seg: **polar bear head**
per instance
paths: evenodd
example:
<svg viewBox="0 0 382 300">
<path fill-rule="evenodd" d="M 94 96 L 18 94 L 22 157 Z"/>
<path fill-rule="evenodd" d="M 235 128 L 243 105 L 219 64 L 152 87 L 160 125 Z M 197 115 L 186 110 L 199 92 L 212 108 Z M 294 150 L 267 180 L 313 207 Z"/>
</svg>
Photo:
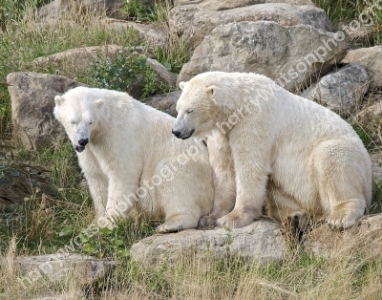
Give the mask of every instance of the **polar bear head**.
<svg viewBox="0 0 382 300">
<path fill-rule="evenodd" d="M 221 77 L 221 72 L 208 72 L 196 76 L 189 81 L 179 83 L 182 93 L 177 103 L 177 107 L 178 115 L 172 131 L 177 138 L 186 139 L 192 136 L 205 136 L 214 128 L 216 124 L 226 111 L 232 109 L 234 106 L 231 100 L 230 89 L 223 89 L 226 84 L 222 81 L 226 79 Z M 223 83 L 219 82 L 220 78 Z"/>
<path fill-rule="evenodd" d="M 105 117 L 106 111 L 104 100 L 93 91 L 96 89 L 89 89 L 85 87 L 78 87 L 70 90 L 61 96 L 57 95 L 54 99 L 55 101 L 54 114 L 56 119 L 63 125 L 74 148 L 78 152 L 84 151 L 86 145 L 92 141 L 92 135 L 99 127 L 101 119 Z"/>
</svg>

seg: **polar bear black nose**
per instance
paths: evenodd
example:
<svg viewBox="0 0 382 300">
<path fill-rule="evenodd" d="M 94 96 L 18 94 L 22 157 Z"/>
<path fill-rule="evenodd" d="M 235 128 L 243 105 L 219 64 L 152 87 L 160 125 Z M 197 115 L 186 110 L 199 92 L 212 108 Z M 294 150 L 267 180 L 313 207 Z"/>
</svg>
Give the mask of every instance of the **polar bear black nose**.
<svg viewBox="0 0 382 300">
<path fill-rule="evenodd" d="M 179 137 L 181 133 L 180 131 L 175 131 L 177 130 L 172 129 L 172 133 L 177 137 Z"/>
<path fill-rule="evenodd" d="M 84 147 L 85 146 L 88 144 L 89 140 L 87 138 L 85 139 L 80 139 L 78 142 L 79 145 Z"/>
</svg>

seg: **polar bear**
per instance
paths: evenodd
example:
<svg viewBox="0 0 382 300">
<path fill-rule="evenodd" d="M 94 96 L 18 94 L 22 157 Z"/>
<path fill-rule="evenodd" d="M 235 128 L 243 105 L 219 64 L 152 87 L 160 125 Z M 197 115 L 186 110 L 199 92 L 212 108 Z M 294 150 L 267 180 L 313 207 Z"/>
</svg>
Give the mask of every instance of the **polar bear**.
<svg viewBox="0 0 382 300">
<path fill-rule="evenodd" d="M 77 87 L 55 98 L 54 116 L 64 127 L 77 154 L 79 163 L 87 180 L 96 211 L 96 221 L 99 226 L 112 228 L 116 218 L 127 216 L 132 209 L 164 218 L 164 223 L 156 228 L 158 232 L 170 232 L 197 227 L 200 218 L 211 210 L 214 190 L 212 170 L 209 164 L 207 148 L 200 140 L 185 142 L 174 139 L 170 131 L 176 119 L 136 100 L 125 93 L 97 88 Z"/>
<path fill-rule="evenodd" d="M 216 225 L 232 228 L 245 226 L 262 214 L 262 208 L 266 207 L 270 216 L 283 223 L 290 216 L 304 214 L 311 216 L 322 216 L 333 228 L 347 228 L 353 225 L 364 213 L 371 202 L 372 188 L 371 161 L 364 145 L 350 125 L 328 109 L 314 102 L 293 94 L 280 87 L 273 81 L 265 76 L 252 73 L 207 72 L 197 75 L 188 82 L 179 83 L 182 93 L 177 104 L 178 115 L 172 131 L 175 136 L 182 139 L 187 139 L 192 136 L 208 136 L 208 146 L 212 159 L 211 163 L 215 173 L 216 187 L 214 206 L 210 216 Z M 226 181 L 230 187 L 224 186 Z"/>
</svg>

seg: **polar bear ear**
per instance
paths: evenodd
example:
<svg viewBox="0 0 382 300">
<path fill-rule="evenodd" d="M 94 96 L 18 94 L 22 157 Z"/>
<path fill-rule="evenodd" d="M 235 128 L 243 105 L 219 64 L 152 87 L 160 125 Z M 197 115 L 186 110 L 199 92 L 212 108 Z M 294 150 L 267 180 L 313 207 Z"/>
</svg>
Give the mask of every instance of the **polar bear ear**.
<svg viewBox="0 0 382 300">
<path fill-rule="evenodd" d="M 103 99 L 99 99 L 95 101 L 95 104 L 97 108 L 101 108 L 103 106 L 104 102 L 104 100 Z"/>
<path fill-rule="evenodd" d="M 216 95 L 218 88 L 217 86 L 209 86 L 208 88 L 207 86 L 206 92 L 207 90 L 207 94 L 208 94 L 214 98 L 216 98 Z"/>
<path fill-rule="evenodd" d="M 212 86 L 207 87 L 206 90 L 207 94 L 210 96 L 211 100 L 217 104 L 219 106 L 226 107 L 230 109 L 233 109 L 235 106 L 232 100 L 230 99 L 229 94 L 222 94 L 224 93 L 220 87 L 212 85 Z"/>
<path fill-rule="evenodd" d="M 61 96 L 57 95 L 58 96 L 55 96 L 54 100 L 56 105 L 59 106 L 65 101 L 65 98 Z"/>
<path fill-rule="evenodd" d="M 179 84 L 180 89 L 183 90 L 184 90 L 185 86 L 186 86 L 187 82 L 181 81 Z"/>
</svg>

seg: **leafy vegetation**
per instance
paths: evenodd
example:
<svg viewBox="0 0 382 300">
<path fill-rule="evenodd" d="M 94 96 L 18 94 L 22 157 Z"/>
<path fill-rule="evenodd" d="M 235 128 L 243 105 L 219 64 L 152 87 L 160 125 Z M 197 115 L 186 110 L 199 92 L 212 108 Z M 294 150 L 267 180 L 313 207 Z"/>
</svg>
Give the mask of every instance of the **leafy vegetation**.
<svg viewBox="0 0 382 300">
<path fill-rule="evenodd" d="M 96 80 L 96 85 L 100 87 L 121 91 L 129 91 L 129 86 L 133 83 L 139 81 L 143 81 L 142 92 L 142 99 L 155 94 L 169 92 L 175 88 L 160 81 L 157 77 L 150 65 L 148 65 L 145 57 L 139 56 L 131 52 L 132 53 L 121 52 L 111 58 L 106 59 L 102 58 L 92 63 L 91 62 L 89 75 Z"/>
</svg>

